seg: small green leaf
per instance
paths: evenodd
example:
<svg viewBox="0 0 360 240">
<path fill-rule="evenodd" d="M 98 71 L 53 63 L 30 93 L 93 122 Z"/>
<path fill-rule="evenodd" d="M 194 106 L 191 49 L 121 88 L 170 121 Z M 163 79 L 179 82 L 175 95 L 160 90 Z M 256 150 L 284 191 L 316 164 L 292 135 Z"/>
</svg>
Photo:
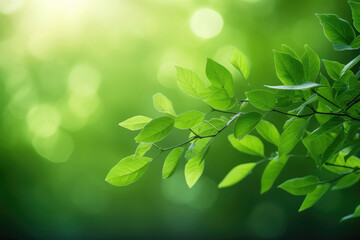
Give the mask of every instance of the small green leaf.
<svg viewBox="0 0 360 240">
<path fill-rule="evenodd" d="M 200 95 L 204 102 L 205 102 L 215 109 L 223 110 L 227 110 L 234 106 L 236 102 L 233 98 L 229 96 L 226 90 L 222 88 L 218 88 L 213 86 L 209 86 L 211 87 L 205 88 L 200 92 Z"/>
<path fill-rule="evenodd" d="M 146 124 L 150 122 L 153 119 L 144 116 L 138 115 L 140 116 L 135 116 L 124 121 L 120 123 L 119 122 L 119 126 L 126 128 L 133 131 L 135 130 L 139 130 L 143 128 Z"/>
<path fill-rule="evenodd" d="M 316 87 L 322 86 L 322 85 L 317 83 L 311 82 L 305 82 L 299 85 L 283 85 L 275 86 L 263 85 L 266 87 L 274 89 L 285 90 L 304 90 Z"/>
<path fill-rule="evenodd" d="M 230 97 L 234 97 L 234 85 L 232 76 L 230 72 L 223 66 L 209 58 L 207 59 L 206 70 L 206 74 L 212 85 L 218 88 L 224 88 L 227 92 Z"/>
<path fill-rule="evenodd" d="M 153 96 L 153 104 L 156 110 L 157 110 L 162 113 L 168 114 L 174 116 L 176 116 L 176 114 L 173 108 L 173 106 L 170 100 L 165 96 L 161 93 L 158 93 Z"/>
<path fill-rule="evenodd" d="M 297 59 L 286 53 L 281 52 L 274 50 L 274 55 L 276 72 L 278 77 L 284 85 L 290 85 L 301 84 L 304 80 L 304 73 L 303 64 Z"/>
<path fill-rule="evenodd" d="M 359 174 L 355 172 L 350 174 L 349 174 L 343 177 L 338 181 L 336 185 L 332 187 L 332 190 L 339 190 L 344 189 L 350 187 L 355 184 L 360 180 L 360 174 Z"/>
<path fill-rule="evenodd" d="M 197 98 L 201 97 L 200 96 L 199 93 L 205 86 L 202 80 L 198 77 L 196 73 L 195 73 L 191 70 L 176 66 L 177 74 L 177 82 L 179 87 L 185 92 Z"/>
<path fill-rule="evenodd" d="M 317 166 L 321 166 L 324 153 L 331 143 L 332 143 L 333 139 L 333 138 L 327 135 L 323 135 L 319 137 L 314 139 L 310 139 L 306 138 L 302 140 L 303 143 L 306 149 L 308 150 L 309 154 L 311 157 L 315 162 Z"/>
<path fill-rule="evenodd" d="M 243 152 L 252 155 L 264 157 L 264 148 L 263 144 L 260 139 L 255 136 L 249 135 L 247 135 L 240 140 L 236 138 L 235 138 L 233 134 L 232 134 L 228 136 L 228 139 L 234 148 L 241 152 Z"/>
<path fill-rule="evenodd" d="M 346 66 L 343 64 L 339 63 L 335 61 L 331 61 L 323 59 L 323 61 L 325 65 L 326 70 L 328 74 L 333 80 L 337 81 L 341 81 L 347 83 L 349 83 L 350 79 L 354 77 L 354 73 L 348 69 L 345 68 Z"/>
<path fill-rule="evenodd" d="M 218 187 L 221 188 L 228 187 L 233 185 L 239 182 L 245 178 L 252 170 L 256 165 L 256 163 L 248 163 L 244 164 L 241 164 L 233 168 L 225 177 L 219 184 Z"/>
<path fill-rule="evenodd" d="M 261 120 L 257 125 L 256 127 L 256 131 L 267 141 L 275 145 L 276 146 L 278 146 L 280 138 L 280 135 L 276 127 L 271 123 L 265 120 Z"/>
<path fill-rule="evenodd" d="M 205 161 L 202 161 L 202 159 L 200 155 L 189 160 L 188 161 L 185 166 L 185 176 L 186 182 L 189 188 L 192 188 L 196 183 L 198 181 L 202 174 L 204 169 L 204 165 Z"/>
<path fill-rule="evenodd" d="M 349 219 L 357 217 L 360 217 L 360 205 L 358 205 L 355 210 L 354 213 L 344 217 L 339 221 L 342 222 Z"/>
<path fill-rule="evenodd" d="M 356 57 L 345 66 L 342 70 L 340 74 L 340 78 L 341 77 L 348 71 L 356 65 L 360 60 L 360 55 L 359 55 Z"/>
<path fill-rule="evenodd" d="M 340 173 L 340 174 L 349 172 L 349 168 L 352 169 L 356 168 L 360 168 L 360 159 L 355 156 L 352 156 L 350 157 L 345 161 L 344 157 L 347 155 L 347 152 L 343 152 L 341 151 L 327 162 L 329 164 L 323 165 L 326 169 L 335 173 Z M 330 164 L 336 165 L 338 166 L 333 166 Z M 345 166 L 343 167 L 337 167 L 339 166 Z"/>
<path fill-rule="evenodd" d="M 308 193 L 303 202 L 299 210 L 299 212 L 303 211 L 313 206 L 327 191 L 331 185 L 332 184 L 327 183 L 325 184 L 321 184 L 316 187 L 315 190 L 310 193 Z"/>
<path fill-rule="evenodd" d="M 304 80 L 308 82 L 315 82 L 319 73 L 320 69 L 320 60 L 317 54 L 307 45 L 304 46 L 305 50 L 305 51 L 301 59 L 302 62 L 304 67 Z"/>
<path fill-rule="evenodd" d="M 316 129 L 308 136 L 305 138 L 308 140 L 314 139 L 324 134 L 331 132 L 342 125 L 343 124 L 345 120 L 343 118 L 339 117 L 334 117 L 332 118 L 324 124 L 320 126 L 320 127 Z"/>
<path fill-rule="evenodd" d="M 152 145 L 153 144 L 145 143 L 140 143 L 137 148 L 135 152 L 134 158 L 136 158 L 144 156 L 146 153 L 147 152 L 151 149 Z"/>
<path fill-rule="evenodd" d="M 146 171 L 151 160 L 151 158 L 144 157 L 140 157 L 134 158 L 134 155 L 131 155 L 131 156 L 124 158 L 110 170 L 105 180 L 111 184 L 117 186 L 123 186 L 128 185 L 138 180 Z"/>
<path fill-rule="evenodd" d="M 288 54 L 297 59 L 300 60 L 300 58 L 298 54 L 291 48 L 285 44 L 282 44 L 282 48 L 283 52 Z"/>
<path fill-rule="evenodd" d="M 271 160 L 268 164 L 264 170 L 261 180 L 261 194 L 262 194 L 268 191 L 272 186 L 286 164 L 288 160 L 289 157 L 285 155 L 281 156 L 283 157 L 275 157 L 277 158 Z"/>
<path fill-rule="evenodd" d="M 276 97 L 275 93 L 272 92 L 267 90 L 254 90 L 246 92 L 246 95 L 252 105 L 257 108 L 263 110 L 272 110 L 276 103 Z"/>
<path fill-rule="evenodd" d="M 350 6 L 351 6 L 353 21 L 353 23 L 356 29 L 360 32 L 360 4 L 359 2 L 349 1 Z"/>
<path fill-rule="evenodd" d="M 183 149 L 182 147 L 178 147 L 178 148 L 173 149 L 168 155 L 165 160 L 164 163 L 162 171 L 162 178 L 164 179 L 168 178 L 173 175 L 174 172 L 178 164 L 179 159 L 182 153 Z"/>
<path fill-rule="evenodd" d="M 295 146 L 301 139 L 304 134 L 308 124 L 308 121 L 307 121 L 303 119 L 299 118 L 293 120 L 280 136 L 279 146 L 278 148 L 280 157 L 284 155 L 286 155 L 291 152 L 291 151 Z"/>
<path fill-rule="evenodd" d="M 239 116 L 237 119 L 235 123 L 234 130 L 234 134 L 236 138 L 242 138 L 251 132 L 256 126 L 262 118 L 262 115 L 256 112 L 249 112 L 251 113 L 246 113 Z"/>
<path fill-rule="evenodd" d="M 326 36 L 331 42 L 339 44 L 343 44 L 350 45 L 352 41 L 353 41 L 355 37 L 355 33 L 349 22 L 345 20 L 338 17 L 337 15 L 333 14 L 316 14 L 316 15 L 320 20 L 320 22 L 323 27 L 324 32 Z"/>
<path fill-rule="evenodd" d="M 152 120 L 146 125 L 137 137 L 135 137 L 135 141 L 139 143 L 143 142 L 148 143 L 152 143 L 160 141 L 168 135 L 172 129 L 174 124 L 174 117 L 168 116 L 164 116 Z"/>
<path fill-rule="evenodd" d="M 249 76 L 250 72 L 250 69 L 249 64 L 244 54 L 242 54 L 239 50 L 235 49 L 234 49 L 231 61 L 232 65 L 241 73 L 245 80 L 247 80 Z"/>
<path fill-rule="evenodd" d="M 174 126 L 179 129 L 187 129 L 191 128 L 196 125 L 203 121 L 205 114 L 201 112 L 192 110 L 194 111 L 189 111 L 179 115 L 179 116 L 176 117 L 175 121 Z"/>
<path fill-rule="evenodd" d="M 315 190 L 316 187 L 319 181 L 319 179 L 315 176 L 305 176 L 307 177 L 300 178 L 296 178 L 288 180 L 282 184 L 278 186 L 280 188 L 294 195 L 305 195 Z"/>
</svg>

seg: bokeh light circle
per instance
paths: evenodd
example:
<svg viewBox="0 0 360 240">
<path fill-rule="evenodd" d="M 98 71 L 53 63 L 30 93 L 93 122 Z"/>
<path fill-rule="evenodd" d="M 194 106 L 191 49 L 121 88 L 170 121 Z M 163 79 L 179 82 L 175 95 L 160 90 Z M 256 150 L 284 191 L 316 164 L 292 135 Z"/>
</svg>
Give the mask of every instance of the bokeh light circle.
<svg viewBox="0 0 360 240">
<path fill-rule="evenodd" d="M 27 116 L 27 123 L 30 130 L 36 135 L 42 137 L 49 137 L 56 133 L 61 122 L 61 116 L 58 110 L 54 107 L 48 104 L 41 104 L 43 105 L 38 105 L 30 109 L 30 110 Z"/>
<path fill-rule="evenodd" d="M 198 10 L 192 15 L 190 23 L 191 28 L 194 33 L 195 34 L 200 37 L 206 39 L 211 38 L 216 36 L 221 32 L 223 25 L 223 20 L 220 14 L 217 12 L 211 9 L 207 8 L 203 8 Z"/>
</svg>

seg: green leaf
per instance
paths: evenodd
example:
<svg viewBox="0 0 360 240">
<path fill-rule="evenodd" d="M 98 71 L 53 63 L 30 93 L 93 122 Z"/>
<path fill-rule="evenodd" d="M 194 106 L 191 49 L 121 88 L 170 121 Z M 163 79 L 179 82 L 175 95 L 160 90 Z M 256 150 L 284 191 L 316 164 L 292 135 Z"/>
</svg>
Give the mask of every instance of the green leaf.
<svg viewBox="0 0 360 240">
<path fill-rule="evenodd" d="M 274 55 L 276 72 L 278 77 L 284 85 L 290 85 L 301 84 L 304 80 L 304 71 L 302 63 L 297 59 L 286 53 L 281 52 L 274 50 Z"/>
<path fill-rule="evenodd" d="M 343 177 L 338 181 L 336 185 L 332 187 L 332 190 L 339 190 L 344 189 L 350 187 L 355 184 L 360 180 L 360 175 L 358 173 L 354 172 L 354 173 L 349 174 Z"/>
<path fill-rule="evenodd" d="M 178 148 L 173 149 L 168 155 L 165 160 L 164 163 L 162 171 L 162 178 L 164 179 L 168 178 L 173 175 L 174 172 L 178 164 L 179 159 L 182 153 L 183 149 L 182 147 L 178 147 Z"/>
<path fill-rule="evenodd" d="M 291 152 L 291 151 L 301 139 L 304 134 L 308 124 L 308 121 L 307 121 L 303 119 L 299 118 L 293 120 L 280 136 L 279 147 L 278 147 L 280 158 L 284 155 L 286 155 Z"/>
<path fill-rule="evenodd" d="M 352 156 L 350 157 L 345 161 L 344 157 L 347 155 L 347 152 L 345 152 L 341 151 L 336 157 L 336 155 L 327 162 L 328 163 L 323 165 L 326 169 L 335 173 L 340 173 L 340 174 L 350 172 L 348 171 L 355 168 L 360 168 L 360 159 L 355 156 Z M 338 166 L 333 166 L 330 164 L 336 165 Z M 337 167 L 339 166 L 344 166 L 342 167 Z"/>
<path fill-rule="evenodd" d="M 359 2 L 349 1 L 349 3 L 351 7 L 353 19 L 353 23 L 356 29 L 360 32 L 360 4 Z"/>
<path fill-rule="evenodd" d="M 265 120 L 261 120 L 258 124 L 257 123 L 256 130 L 258 133 L 260 135 L 267 141 L 275 145 L 276 146 L 278 146 L 280 138 L 280 135 L 276 127 L 271 123 Z"/>
<path fill-rule="evenodd" d="M 137 137 L 135 137 L 135 141 L 139 143 L 143 142 L 148 143 L 152 143 L 160 141 L 168 135 L 172 129 L 174 124 L 174 117 L 168 116 L 164 116 L 152 120 L 146 125 Z"/>
<path fill-rule="evenodd" d="M 230 72 L 223 66 L 209 58 L 207 59 L 206 70 L 206 75 L 212 84 L 214 86 L 218 88 L 224 88 L 227 92 L 230 97 L 234 97 L 234 85 L 232 76 Z"/>
<path fill-rule="evenodd" d="M 234 99 L 230 97 L 225 89 L 212 86 L 205 88 L 200 92 L 200 95 L 204 102 L 205 102 L 215 109 L 223 110 L 227 110 L 234 106 L 236 102 Z"/>
<path fill-rule="evenodd" d="M 189 188 L 191 188 L 194 186 L 201 176 L 203 172 L 204 168 L 204 163 L 206 162 L 202 161 L 201 155 L 196 157 L 189 160 L 188 161 L 185 166 L 185 176 L 186 182 Z"/>
<path fill-rule="evenodd" d="M 288 180 L 282 184 L 278 186 L 280 188 L 286 191 L 291 194 L 296 195 L 305 195 L 315 190 L 316 187 L 319 181 L 319 179 L 315 176 L 305 176 L 307 177 L 300 178 L 296 178 Z"/>
<path fill-rule="evenodd" d="M 201 112 L 192 110 L 194 111 L 189 111 L 179 115 L 179 116 L 176 117 L 175 121 L 174 126 L 179 129 L 189 129 L 203 121 L 205 114 Z"/>
<path fill-rule="evenodd" d="M 274 89 L 285 90 L 303 90 L 312 88 L 322 86 L 322 85 L 317 83 L 311 82 L 304 82 L 304 83 L 297 85 L 283 85 L 275 86 L 263 85 L 266 87 Z"/>
<path fill-rule="evenodd" d="M 335 61 L 331 61 L 323 59 L 323 61 L 325 65 L 326 70 L 328 74 L 333 80 L 338 81 L 342 81 L 348 83 L 349 83 L 349 80 L 354 76 L 353 72 L 348 69 L 343 72 L 345 65 L 337 62 Z"/>
<path fill-rule="evenodd" d="M 305 51 L 301 59 L 302 62 L 304 67 L 304 80 L 308 82 L 315 82 L 319 73 L 320 69 L 320 60 L 317 54 L 307 45 L 304 46 L 305 50 Z"/>
<path fill-rule="evenodd" d="M 305 138 L 308 140 L 314 139 L 324 134 L 331 132 L 342 125 L 343 124 L 345 120 L 343 118 L 339 117 L 334 117 L 332 118 L 324 124 L 320 126 L 320 127 L 316 129 L 308 136 Z"/>
<path fill-rule="evenodd" d="M 250 72 L 250 69 L 249 64 L 244 54 L 242 54 L 239 50 L 235 49 L 234 49 L 231 61 L 232 65 L 241 73 L 245 80 L 247 80 L 249 76 Z"/>
<path fill-rule="evenodd" d="M 344 147 L 344 143 L 346 139 L 346 137 L 344 137 L 345 134 L 343 129 L 340 129 L 339 133 L 333 141 L 328 146 L 322 154 L 322 155 L 318 162 L 316 162 L 318 167 L 322 166 L 325 163 L 333 157 L 333 155 L 334 155 L 341 151 Z M 322 136 L 326 136 L 328 135 L 323 135 L 316 139 L 314 140 L 323 138 Z"/>
<path fill-rule="evenodd" d="M 357 217 L 360 217 L 360 205 L 358 205 L 355 210 L 354 213 L 344 217 L 339 221 L 342 222 L 349 219 Z"/>
<path fill-rule="evenodd" d="M 358 55 L 358 56 L 348 63 L 342 70 L 340 74 L 340 78 L 341 77 L 349 70 L 357 64 L 360 60 L 360 55 Z"/>
<path fill-rule="evenodd" d="M 219 118 L 214 118 L 212 119 L 211 119 L 207 122 L 202 122 L 192 128 L 192 129 L 196 134 L 201 136 L 214 134 L 218 131 L 216 130 L 219 129 L 220 129 L 226 125 L 226 123 L 223 119 Z M 196 136 L 192 133 L 191 132 L 189 137 L 191 137 Z M 215 126 L 217 129 L 214 128 Z"/>
<path fill-rule="evenodd" d="M 170 100 L 165 96 L 161 93 L 158 93 L 153 96 L 153 104 L 156 110 L 157 110 L 162 113 L 168 114 L 174 116 L 176 116 L 176 114 L 173 108 L 173 106 Z"/>
<path fill-rule="evenodd" d="M 284 44 L 282 44 L 282 48 L 283 52 L 288 54 L 297 59 L 300 60 L 300 58 L 298 54 L 291 48 L 288 46 Z"/>
<path fill-rule="evenodd" d="M 327 191 L 331 185 L 332 184 L 327 183 L 325 184 L 321 184 L 317 186 L 315 190 L 310 193 L 308 193 L 303 202 L 299 210 L 299 212 L 303 211 L 313 206 Z"/>
<path fill-rule="evenodd" d="M 241 164 L 233 168 L 225 177 L 219 184 L 218 187 L 221 188 L 228 187 L 233 185 L 239 182 L 245 178 L 252 170 L 256 165 L 256 163 L 248 163 L 244 164 Z"/>
<path fill-rule="evenodd" d="M 306 138 L 302 140 L 303 143 L 306 149 L 308 150 L 309 154 L 311 157 L 315 162 L 317 166 L 321 166 L 324 153 L 329 146 L 332 142 L 333 140 L 334 139 L 327 135 L 323 135 L 319 137 L 314 139 L 310 139 Z"/>
<path fill-rule="evenodd" d="M 131 155 L 131 156 L 124 158 L 110 170 L 105 180 L 109 183 L 116 186 L 123 186 L 128 185 L 136 181 L 142 176 L 143 176 L 146 171 L 151 160 L 151 158 L 144 157 L 140 157 L 134 158 L 134 155 Z"/>
<path fill-rule="evenodd" d="M 128 119 L 120 123 L 119 122 L 119 126 L 126 128 L 133 131 L 136 130 L 142 129 L 145 125 L 151 121 L 153 119 L 144 116 L 138 115 L 140 116 L 135 116 Z"/>
<path fill-rule="evenodd" d="M 177 82 L 179 87 L 185 92 L 197 98 L 201 97 L 200 96 L 199 93 L 205 86 L 201 79 L 197 76 L 197 74 L 190 70 L 177 66 L 176 65 L 177 75 Z"/>
<path fill-rule="evenodd" d="M 232 134 L 228 136 L 228 139 L 234 148 L 241 152 L 243 152 L 252 155 L 264 157 L 264 148 L 263 144 L 260 139 L 255 136 L 249 135 L 247 135 L 240 140 L 236 138 L 235 138 L 233 134 Z"/>
<path fill-rule="evenodd" d="M 251 113 L 246 113 L 239 116 L 237 119 L 235 123 L 234 130 L 234 134 L 236 138 L 242 138 L 251 132 L 256 126 L 262 118 L 262 115 L 256 112 L 249 112 Z"/>
<path fill-rule="evenodd" d="M 186 159 L 190 159 L 199 156 L 203 159 L 204 159 L 205 155 L 205 151 L 206 151 L 210 143 L 212 138 L 201 138 L 203 139 L 198 139 L 193 142 L 190 146 L 186 152 L 185 157 Z"/>
<path fill-rule="evenodd" d="M 338 17 L 337 15 L 333 14 L 316 14 L 316 15 L 320 20 L 320 22 L 323 27 L 324 32 L 326 36 L 331 42 L 339 44 L 343 44 L 350 45 L 352 41 L 353 41 L 355 37 L 355 33 L 349 22 L 345 20 Z"/>
<path fill-rule="evenodd" d="M 140 143 L 137 148 L 135 152 L 134 158 L 136 158 L 144 156 L 146 153 L 147 152 L 151 149 L 152 145 L 153 144 L 145 143 Z"/>
<path fill-rule="evenodd" d="M 264 170 L 261 180 L 261 194 L 262 194 L 268 191 L 272 186 L 286 164 L 288 160 L 289 156 L 284 155 L 283 156 L 279 158 L 278 156 L 270 161 Z"/>
<path fill-rule="evenodd" d="M 275 93 L 272 92 L 267 90 L 253 90 L 251 91 L 246 92 L 246 95 L 252 105 L 257 108 L 263 110 L 272 110 L 277 102 Z"/>
</svg>

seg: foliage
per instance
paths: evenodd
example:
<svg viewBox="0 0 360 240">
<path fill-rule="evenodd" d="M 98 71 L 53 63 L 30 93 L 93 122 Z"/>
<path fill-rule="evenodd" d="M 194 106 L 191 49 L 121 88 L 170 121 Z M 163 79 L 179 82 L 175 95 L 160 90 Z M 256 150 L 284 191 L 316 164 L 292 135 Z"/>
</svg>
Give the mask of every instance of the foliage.
<svg viewBox="0 0 360 240">
<path fill-rule="evenodd" d="M 248 176 L 255 167 L 261 164 L 266 164 L 261 180 L 261 194 L 267 192 L 272 186 L 290 158 L 298 157 L 290 154 L 297 144 L 302 143 L 307 151 L 307 157 L 311 158 L 317 167 L 332 172 L 338 176 L 328 180 L 321 180 L 316 176 L 306 176 L 289 179 L 278 187 L 293 195 L 306 196 L 299 210 L 300 212 L 311 207 L 330 189 L 335 190 L 347 188 L 359 181 L 360 159 L 355 156 L 359 151 L 360 99 L 360 70 L 354 74 L 352 70 L 360 60 L 360 55 L 345 65 L 334 61 L 322 60 L 327 73 L 320 73 L 321 62 L 319 57 L 308 45 L 304 46 L 305 52 L 300 56 L 288 46 L 282 45 L 282 51 L 274 50 L 275 67 L 277 76 L 284 85 L 276 86 L 265 85 L 266 89 L 254 89 L 246 92 L 246 99 L 235 98 L 235 89 L 231 73 L 223 66 L 211 59 L 207 60 L 206 75 L 210 83 L 208 87 L 193 71 L 177 66 L 178 85 L 183 91 L 207 104 L 211 110 L 206 113 L 193 110 L 177 115 L 170 100 L 160 93 L 154 95 L 154 108 L 166 115 L 153 119 L 142 116 L 137 116 L 124 121 L 119 125 L 132 130 L 143 129 L 135 139 L 139 146 L 134 155 L 124 158 L 112 169 L 106 179 L 110 183 L 117 186 L 127 185 L 139 179 L 146 171 L 151 159 L 143 156 L 152 146 L 161 153 L 170 152 L 165 160 L 162 174 L 164 179 L 172 175 L 183 152 L 187 162 L 185 168 L 185 179 L 190 188 L 194 186 L 204 171 L 206 155 L 213 139 L 233 123 L 235 131 L 227 137 L 230 143 L 238 151 L 259 157 L 259 161 L 241 164 L 233 168 L 217 186 L 221 188 L 232 186 Z M 360 37 L 349 22 L 333 14 L 317 14 L 326 36 L 337 51 L 360 49 Z M 189 138 L 175 146 L 166 148 L 160 147 L 156 143 L 168 136 L 173 128 L 189 131 Z M 251 87 L 250 66 L 244 54 L 235 49 L 231 62 Z M 286 115 L 289 119 L 285 122 L 281 134 L 273 124 L 265 119 L 271 113 Z M 355 29 L 359 32 L 360 20 L 360 3 L 350 1 Z M 278 150 L 267 156 L 265 155 L 263 142 L 260 138 L 251 134 L 256 132 L 264 140 L 274 145 Z M 353 214 L 346 216 L 342 220 L 360 216 L 359 205 Z M 209 113 L 220 112 L 223 116 L 216 118 L 209 118 Z M 260 111 L 243 112 L 251 105 Z"/>
</svg>

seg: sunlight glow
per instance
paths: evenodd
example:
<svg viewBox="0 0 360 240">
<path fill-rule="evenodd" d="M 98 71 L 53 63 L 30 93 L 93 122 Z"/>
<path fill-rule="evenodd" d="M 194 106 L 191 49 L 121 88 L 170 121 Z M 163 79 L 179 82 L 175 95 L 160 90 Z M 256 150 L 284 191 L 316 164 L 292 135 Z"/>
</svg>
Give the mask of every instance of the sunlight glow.
<svg viewBox="0 0 360 240">
<path fill-rule="evenodd" d="M 192 15 L 190 23 L 191 28 L 194 33 L 195 34 L 200 37 L 206 39 L 211 38 L 216 36 L 221 32 L 223 25 L 223 20 L 220 14 L 217 12 L 211 9 L 207 8 L 203 8 L 203 9 L 198 10 Z"/>
</svg>

